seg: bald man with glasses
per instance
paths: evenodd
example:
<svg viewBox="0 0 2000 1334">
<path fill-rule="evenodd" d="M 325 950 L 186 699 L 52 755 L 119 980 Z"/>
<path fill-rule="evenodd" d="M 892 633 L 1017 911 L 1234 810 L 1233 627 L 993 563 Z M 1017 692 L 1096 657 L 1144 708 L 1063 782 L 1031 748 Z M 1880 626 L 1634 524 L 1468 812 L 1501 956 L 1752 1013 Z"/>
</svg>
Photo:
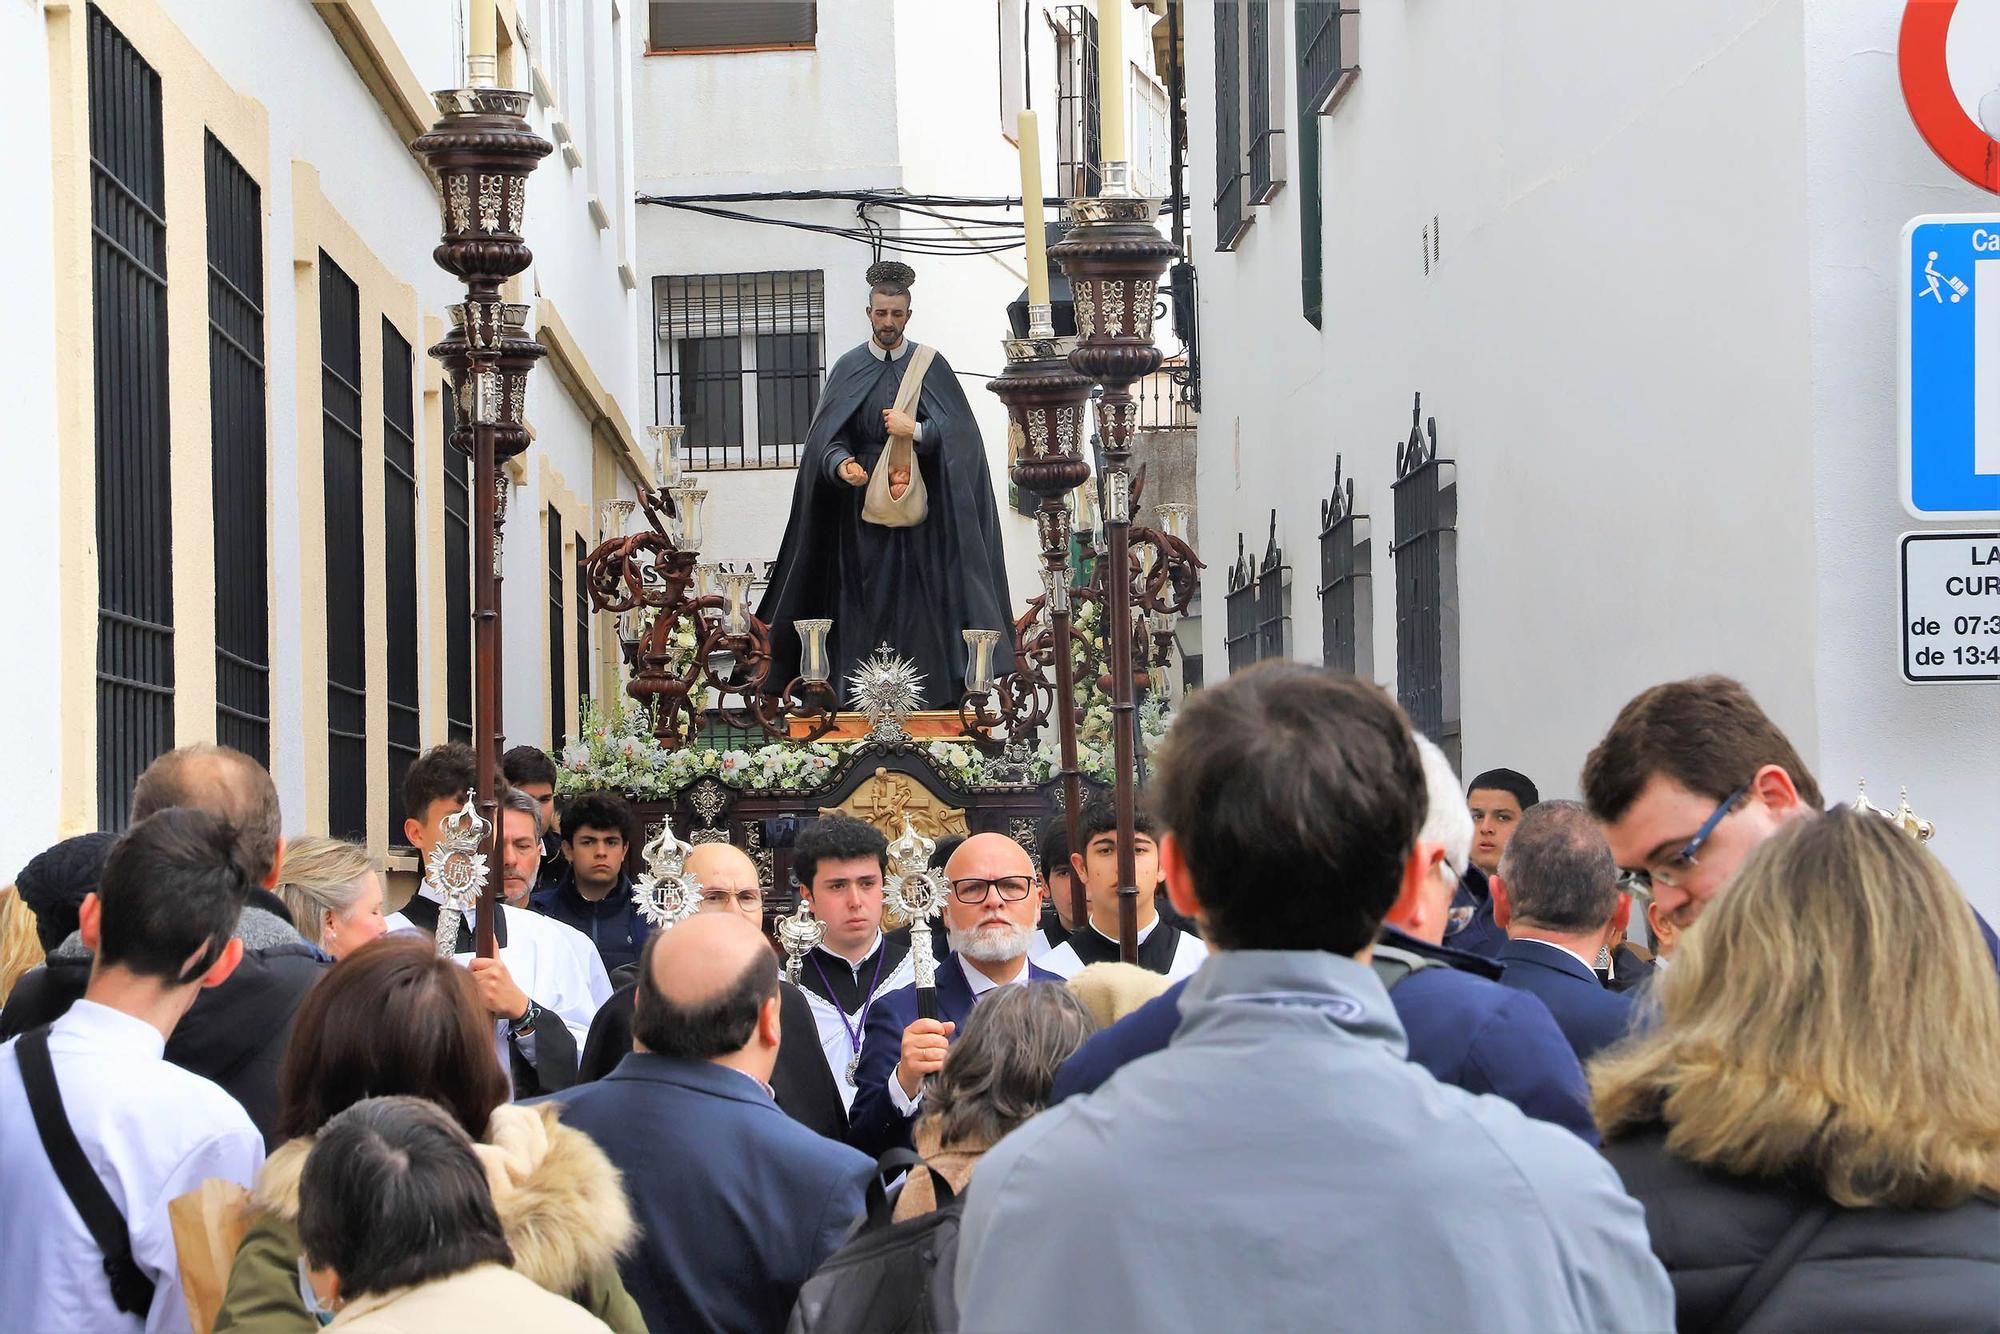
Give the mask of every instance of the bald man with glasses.
<svg viewBox="0 0 2000 1334">
<path fill-rule="evenodd" d="M 937 1019 L 919 1019 L 914 984 L 882 995 L 870 1009 L 855 1077 L 857 1092 L 850 1110 L 849 1143 L 872 1155 L 911 1144 L 910 1129 L 922 1106 L 925 1079 L 942 1067 L 953 1035 L 982 997 L 997 988 L 1025 981 L 1061 982 L 1061 977 L 1037 966 L 1028 959 L 1041 905 L 1041 888 L 1030 854 L 1005 834 L 981 833 L 964 840 L 944 867 L 953 892 L 942 913 L 951 950 L 936 968 Z"/>
</svg>

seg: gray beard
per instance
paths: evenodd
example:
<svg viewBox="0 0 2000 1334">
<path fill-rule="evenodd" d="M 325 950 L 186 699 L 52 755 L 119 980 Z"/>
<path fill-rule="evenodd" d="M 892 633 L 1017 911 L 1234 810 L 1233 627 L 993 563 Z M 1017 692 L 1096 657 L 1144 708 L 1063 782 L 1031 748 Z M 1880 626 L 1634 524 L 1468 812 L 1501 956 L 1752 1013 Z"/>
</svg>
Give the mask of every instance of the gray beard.
<svg viewBox="0 0 2000 1334">
<path fill-rule="evenodd" d="M 1015 959 L 1027 954 L 1034 927 L 1009 925 L 963 930 L 947 928 L 948 943 L 951 950 L 979 962 L 998 963 Z"/>
</svg>

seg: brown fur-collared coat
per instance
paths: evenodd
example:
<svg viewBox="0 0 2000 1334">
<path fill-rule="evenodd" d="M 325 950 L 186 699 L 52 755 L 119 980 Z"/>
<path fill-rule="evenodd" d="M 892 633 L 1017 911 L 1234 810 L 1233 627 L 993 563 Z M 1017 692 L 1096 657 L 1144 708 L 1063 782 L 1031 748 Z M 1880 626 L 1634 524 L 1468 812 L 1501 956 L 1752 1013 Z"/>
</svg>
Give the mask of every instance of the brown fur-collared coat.
<svg viewBox="0 0 2000 1334">
<path fill-rule="evenodd" d="M 515 1259 L 514 1270 L 548 1291 L 573 1300 L 621 1334 L 645 1334 L 642 1316 L 619 1278 L 615 1260 L 637 1235 L 618 1171 L 589 1137 L 560 1123 L 556 1105 L 507 1105 L 495 1109 L 484 1142 L 474 1146 L 485 1168 L 501 1224 Z M 250 1199 L 255 1216 L 239 1250 L 215 1330 L 251 1334 L 314 1333 L 318 1326 L 300 1299 L 297 1261 L 300 1249 L 297 1225 L 300 1175 L 314 1140 L 303 1136 L 279 1147 L 267 1160 Z"/>
</svg>

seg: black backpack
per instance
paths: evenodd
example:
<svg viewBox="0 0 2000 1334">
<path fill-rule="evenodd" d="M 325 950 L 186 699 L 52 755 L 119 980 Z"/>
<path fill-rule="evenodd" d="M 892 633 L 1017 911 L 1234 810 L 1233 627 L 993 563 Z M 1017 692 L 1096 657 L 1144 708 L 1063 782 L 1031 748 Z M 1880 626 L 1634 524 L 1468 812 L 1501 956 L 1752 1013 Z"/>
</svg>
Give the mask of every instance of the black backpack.
<svg viewBox="0 0 2000 1334">
<path fill-rule="evenodd" d="M 788 1324 L 788 1334 L 952 1334 L 958 1325 L 952 1278 L 963 1202 L 944 1178 L 908 1147 L 885 1152 L 868 1187 L 866 1216 L 846 1242 L 804 1283 Z M 893 1223 L 893 1199 L 883 1186 L 884 1178 L 919 1168 L 929 1171 L 939 1206 L 929 1214 Z"/>
</svg>

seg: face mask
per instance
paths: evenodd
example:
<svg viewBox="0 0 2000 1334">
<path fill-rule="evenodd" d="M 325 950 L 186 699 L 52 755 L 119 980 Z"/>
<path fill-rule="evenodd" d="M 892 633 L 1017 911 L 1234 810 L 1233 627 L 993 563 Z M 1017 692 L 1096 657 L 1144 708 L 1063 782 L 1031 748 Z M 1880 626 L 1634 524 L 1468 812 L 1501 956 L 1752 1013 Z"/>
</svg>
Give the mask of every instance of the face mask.
<svg viewBox="0 0 2000 1334">
<path fill-rule="evenodd" d="M 326 1307 L 321 1301 L 311 1281 L 309 1269 L 305 1258 L 302 1253 L 297 1260 L 298 1285 L 302 1303 L 306 1312 L 314 1318 L 319 1327 L 329 1326 L 335 1318 L 336 1312 Z"/>
</svg>

